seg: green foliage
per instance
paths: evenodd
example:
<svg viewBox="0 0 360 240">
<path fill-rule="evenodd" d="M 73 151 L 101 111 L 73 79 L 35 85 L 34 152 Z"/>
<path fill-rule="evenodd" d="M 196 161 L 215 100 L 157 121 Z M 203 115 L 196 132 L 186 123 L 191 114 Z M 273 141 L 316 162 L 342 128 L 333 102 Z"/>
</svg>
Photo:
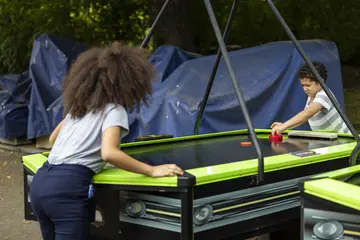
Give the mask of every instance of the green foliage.
<svg viewBox="0 0 360 240">
<path fill-rule="evenodd" d="M 119 40 L 132 44 L 139 44 L 145 36 L 144 30 L 147 28 L 149 18 L 147 14 L 147 5 L 145 0 L 124 0 L 120 1 L 116 0 L 89 1 L 73 8 L 70 14 L 72 22 L 71 26 L 75 33 L 74 37 L 86 43 L 95 44 L 102 44 L 108 41 Z M 73 0 L 74 3 L 80 1 Z"/>
<path fill-rule="evenodd" d="M 2 2 L 0 6 L 0 13 L 2 17 L 0 21 L 0 72 L 3 73 L 12 72 L 10 73 L 21 72 L 26 69 L 28 63 L 34 36 L 45 32 L 61 36 L 71 35 L 70 29 L 61 27 L 67 24 L 68 18 L 64 17 L 68 11 L 67 5 L 56 2 L 56 3 L 45 1 L 33 1 L 19 0 Z"/>
<path fill-rule="evenodd" d="M 61 37 L 72 38 L 89 45 L 103 44 L 116 39 L 138 46 L 144 38 L 150 26 L 148 11 L 149 5 L 153 1 L 145 0 L 40 0 L 0 0 L 0 73 L 19 73 L 27 69 L 33 42 L 35 36 L 41 34 L 51 34 Z M 298 39 L 323 39 L 334 41 L 337 45 L 343 62 L 349 64 L 360 64 L 360 34 L 360 23 L 358 19 L 360 12 L 360 6 L 357 0 L 348 0 L 344 1 L 334 0 L 303 0 L 299 1 L 289 0 L 275 2 L 280 12 Z M 249 47 L 273 41 L 290 40 L 265 2 L 260 0 L 241 0 L 232 26 L 227 45 L 235 45 L 239 48 Z M 217 42 L 202 0 L 191 0 L 188 9 L 189 31 L 193 37 L 191 41 L 196 45 L 198 53 L 213 53 L 217 51 Z M 223 0 L 221 1 L 212 1 L 214 10 L 218 19 L 220 27 L 224 29 L 233 0 Z"/>
<path fill-rule="evenodd" d="M 139 44 L 144 37 L 144 31 L 148 27 L 147 5 L 145 0 L 100 0 L 96 1 L 88 0 L 58 0 L 54 1 L 40 0 L 26 1 L 28 0 L 0 0 L 0 36 L 0 73 L 20 73 L 27 69 L 34 39 L 35 36 L 42 34 L 54 35 L 60 37 L 72 38 L 89 45 L 96 45 L 117 39 L 132 44 Z"/>
<path fill-rule="evenodd" d="M 274 3 L 293 32 L 297 39 L 323 39 L 335 42 L 340 52 L 341 62 L 353 65 L 360 64 L 360 26 L 359 16 L 360 14 L 360 5 L 358 0 L 348 0 L 344 1 L 332 0 L 303 0 L 299 1 L 291 0 L 285 0 Z M 265 1 L 257 0 L 244 0 L 239 3 L 236 16 L 231 27 L 231 32 L 227 45 L 236 45 L 240 48 L 253 46 L 273 41 L 286 41 L 290 40 L 269 7 Z M 194 32 L 196 36 L 196 45 L 201 48 L 198 50 L 217 49 L 217 42 L 205 11 L 201 0 L 192 6 L 192 12 L 196 12 L 192 17 L 194 21 L 198 23 L 194 27 Z M 221 29 L 224 29 L 233 0 L 223 0 L 221 1 L 212 1 Z"/>
</svg>

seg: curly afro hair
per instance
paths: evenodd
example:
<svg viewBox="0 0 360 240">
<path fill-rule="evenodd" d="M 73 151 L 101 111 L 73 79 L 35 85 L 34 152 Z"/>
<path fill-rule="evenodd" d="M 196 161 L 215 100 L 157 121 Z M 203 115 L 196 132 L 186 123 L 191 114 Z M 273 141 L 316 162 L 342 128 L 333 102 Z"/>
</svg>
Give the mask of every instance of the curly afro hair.
<svg viewBox="0 0 360 240">
<path fill-rule="evenodd" d="M 318 81 L 315 75 L 312 71 L 309 65 L 305 63 L 306 64 L 303 64 L 298 73 L 298 76 L 300 79 L 307 78 L 311 79 L 313 81 L 318 82 Z M 312 62 L 315 68 L 318 72 L 322 79 L 323 79 L 325 83 L 328 77 L 328 76 L 326 68 L 322 63 L 316 61 Z"/>
<path fill-rule="evenodd" d="M 64 115 L 70 114 L 74 118 L 80 118 L 90 112 L 94 112 L 101 111 L 108 104 L 113 104 L 122 105 L 126 110 L 131 111 L 135 108 L 139 109 L 139 105 L 142 101 L 147 105 L 147 98 L 152 92 L 152 85 L 151 83 L 155 76 L 155 70 L 148 60 L 148 55 L 144 49 L 122 45 L 120 42 L 115 42 L 103 48 L 94 47 L 82 53 L 72 65 L 64 82 L 63 97 L 64 111 Z"/>
</svg>

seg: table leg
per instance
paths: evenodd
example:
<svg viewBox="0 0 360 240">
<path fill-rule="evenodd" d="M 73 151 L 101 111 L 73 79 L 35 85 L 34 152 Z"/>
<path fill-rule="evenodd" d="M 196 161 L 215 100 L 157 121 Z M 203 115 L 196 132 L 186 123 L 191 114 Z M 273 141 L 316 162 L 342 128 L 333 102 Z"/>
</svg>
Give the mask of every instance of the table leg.
<svg viewBox="0 0 360 240">
<path fill-rule="evenodd" d="M 194 195 L 192 186 L 191 188 L 186 188 L 181 194 L 181 240 L 192 240 L 194 239 L 193 226 L 193 199 Z"/>
</svg>

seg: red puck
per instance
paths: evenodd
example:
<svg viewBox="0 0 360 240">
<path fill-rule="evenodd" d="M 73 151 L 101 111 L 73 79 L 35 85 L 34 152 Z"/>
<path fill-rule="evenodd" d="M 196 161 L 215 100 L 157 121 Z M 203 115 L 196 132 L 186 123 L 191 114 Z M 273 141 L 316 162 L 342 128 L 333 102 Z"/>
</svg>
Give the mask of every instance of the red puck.
<svg viewBox="0 0 360 240">
<path fill-rule="evenodd" d="M 283 141 L 283 137 L 282 136 L 277 134 L 276 132 L 274 135 L 270 135 L 269 137 L 269 141 L 272 142 L 278 143 Z"/>
</svg>

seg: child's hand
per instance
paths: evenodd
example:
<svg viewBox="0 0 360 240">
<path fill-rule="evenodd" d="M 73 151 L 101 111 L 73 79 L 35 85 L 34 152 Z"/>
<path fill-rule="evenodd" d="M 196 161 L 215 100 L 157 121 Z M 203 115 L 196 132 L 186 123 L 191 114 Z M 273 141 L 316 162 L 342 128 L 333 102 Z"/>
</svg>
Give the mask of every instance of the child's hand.
<svg viewBox="0 0 360 240">
<path fill-rule="evenodd" d="M 272 135 L 275 135 L 276 132 L 278 135 L 281 135 L 283 131 L 284 131 L 286 130 L 283 125 L 284 124 L 279 124 L 275 126 L 272 128 Z"/>
<path fill-rule="evenodd" d="M 275 122 L 271 124 L 273 125 L 270 126 L 270 128 L 274 128 L 275 126 L 283 124 L 284 123 L 279 122 Z"/>
<path fill-rule="evenodd" d="M 174 164 L 164 164 L 166 165 L 161 165 L 152 167 L 152 172 L 151 170 L 150 176 L 155 178 L 156 177 L 165 177 L 170 176 L 183 175 L 184 171 Z"/>
</svg>

